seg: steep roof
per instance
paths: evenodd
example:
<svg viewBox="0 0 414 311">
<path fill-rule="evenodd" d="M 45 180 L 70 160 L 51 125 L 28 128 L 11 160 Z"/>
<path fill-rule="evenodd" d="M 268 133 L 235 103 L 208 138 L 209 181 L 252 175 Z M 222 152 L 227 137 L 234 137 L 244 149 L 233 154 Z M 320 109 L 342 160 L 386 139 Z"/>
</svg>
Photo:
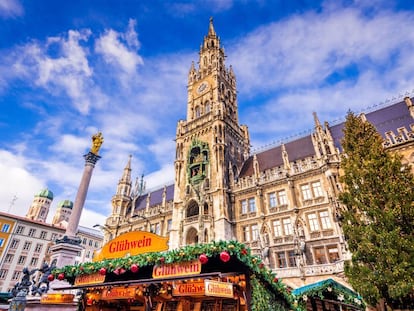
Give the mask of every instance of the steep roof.
<svg viewBox="0 0 414 311">
<path fill-rule="evenodd" d="M 372 123 L 383 137 L 386 138 L 386 133 L 391 131 L 397 134 L 399 128 L 404 127 L 410 131 L 410 126 L 414 121 L 410 114 L 405 101 L 399 102 L 365 114 L 368 121 Z M 288 155 L 289 161 L 291 162 L 311 156 L 315 154 L 315 152 L 310 135 L 285 143 L 285 147 Z M 259 164 L 260 171 L 262 171 L 283 165 L 282 154 L 282 149 L 280 145 L 256 154 L 257 160 Z M 343 136 L 344 121 L 329 128 L 336 147 L 341 149 L 340 142 Z M 250 156 L 245 162 L 238 177 L 244 177 L 253 175 L 253 156 Z"/>
<path fill-rule="evenodd" d="M 295 161 L 315 154 L 314 148 L 312 143 L 311 136 L 309 135 L 293 141 L 287 142 L 285 146 L 290 162 Z M 259 165 L 260 170 L 262 171 L 283 165 L 282 150 L 281 146 L 277 146 L 273 148 L 260 153 L 256 154 Z M 253 156 L 250 156 L 245 162 L 238 177 L 252 176 L 253 172 Z"/>
<path fill-rule="evenodd" d="M 404 101 L 402 101 L 395 104 L 370 112 L 365 114 L 368 121 L 374 125 L 377 130 L 384 138 L 386 138 L 385 133 L 390 132 L 398 133 L 398 128 L 404 127 L 410 130 L 410 125 L 414 123 L 414 121 L 410 114 L 406 104 Z M 340 123 L 340 124 L 330 127 L 330 130 L 336 147 L 341 148 L 340 141 L 342 139 L 343 135 L 344 122 Z"/>
<path fill-rule="evenodd" d="M 158 205 L 162 203 L 164 188 L 165 187 L 161 188 L 145 194 L 139 197 L 136 201 L 135 206 L 135 210 L 139 211 L 140 210 L 146 209 L 147 199 L 149 195 L 150 199 L 149 205 L 152 206 Z M 174 196 L 174 184 L 166 186 L 165 185 L 166 197 L 166 201 L 172 201 Z"/>
</svg>

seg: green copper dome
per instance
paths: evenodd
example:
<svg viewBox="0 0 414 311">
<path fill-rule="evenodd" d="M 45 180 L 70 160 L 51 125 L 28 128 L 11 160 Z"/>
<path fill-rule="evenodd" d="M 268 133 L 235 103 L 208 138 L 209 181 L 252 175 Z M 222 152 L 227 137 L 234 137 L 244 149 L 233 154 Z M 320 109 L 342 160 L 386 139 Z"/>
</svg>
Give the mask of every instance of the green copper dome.
<svg viewBox="0 0 414 311">
<path fill-rule="evenodd" d="M 65 201 L 61 201 L 58 205 L 58 208 L 67 208 L 72 209 L 73 207 L 73 202 L 69 200 L 63 200 Z"/>
<path fill-rule="evenodd" d="M 38 194 L 34 195 L 37 197 L 40 197 L 47 198 L 51 200 L 53 200 L 53 192 L 46 188 L 46 189 L 41 190 Z"/>
</svg>

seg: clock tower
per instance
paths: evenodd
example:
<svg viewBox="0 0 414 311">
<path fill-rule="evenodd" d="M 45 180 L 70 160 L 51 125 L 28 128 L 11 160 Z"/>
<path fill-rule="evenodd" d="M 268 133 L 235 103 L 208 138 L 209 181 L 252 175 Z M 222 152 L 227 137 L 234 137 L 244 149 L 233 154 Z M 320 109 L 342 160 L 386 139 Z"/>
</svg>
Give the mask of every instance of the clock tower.
<svg viewBox="0 0 414 311">
<path fill-rule="evenodd" d="M 188 76 L 187 119 L 178 121 L 176 137 L 175 179 L 173 221 L 172 229 L 170 233 L 170 249 L 196 243 L 205 243 L 214 240 L 227 240 L 235 238 L 234 213 L 234 205 L 231 201 L 231 187 L 250 151 L 249 135 L 247 127 L 239 124 L 237 103 L 236 80 L 232 68 L 226 68 L 224 49 L 220 45 L 220 40 L 214 29 L 213 20 L 210 19 L 209 29 L 200 48 L 198 68 L 192 63 Z"/>
</svg>

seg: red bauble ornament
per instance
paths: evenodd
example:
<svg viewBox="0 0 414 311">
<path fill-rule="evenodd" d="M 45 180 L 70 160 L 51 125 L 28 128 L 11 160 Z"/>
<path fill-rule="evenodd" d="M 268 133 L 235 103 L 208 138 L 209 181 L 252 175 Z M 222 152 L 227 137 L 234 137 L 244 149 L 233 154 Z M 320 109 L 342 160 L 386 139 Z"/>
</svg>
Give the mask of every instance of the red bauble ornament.
<svg viewBox="0 0 414 311">
<path fill-rule="evenodd" d="M 124 274 L 126 271 L 126 269 L 122 268 L 119 269 L 119 274 Z"/>
<path fill-rule="evenodd" d="M 273 281 L 276 283 L 278 282 L 278 278 L 276 276 Z"/>
<path fill-rule="evenodd" d="M 57 280 L 64 280 L 65 278 L 65 274 L 64 273 L 60 273 L 57 278 L 59 279 Z"/>
<path fill-rule="evenodd" d="M 162 257 L 158 260 L 162 263 L 166 262 L 165 261 L 165 259 L 166 258 Z"/>
<path fill-rule="evenodd" d="M 120 274 L 120 270 L 121 269 L 117 268 L 113 271 L 114 274 L 119 275 Z"/>
<path fill-rule="evenodd" d="M 87 305 L 90 306 L 93 304 L 93 299 L 89 298 L 87 300 Z"/>
<path fill-rule="evenodd" d="M 131 272 L 135 273 L 138 272 L 139 268 L 137 264 L 132 264 L 130 267 Z"/>
<path fill-rule="evenodd" d="M 103 267 L 99 270 L 99 274 L 104 275 L 106 275 L 106 268 Z"/>
<path fill-rule="evenodd" d="M 264 268 L 264 264 L 262 263 L 260 263 L 259 266 L 260 269 L 263 269 Z"/>
<path fill-rule="evenodd" d="M 247 255 L 247 253 L 248 253 L 246 249 L 243 248 L 241 251 L 242 256 L 243 255 Z"/>
<path fill-rule="evenodd" d="M 80 271 L 84 271 L 84 267 L 82 266 L 79 267 Z"/>
<path fill-rule="evenodd" d="M 208 258 L 206 254 L 201 254 L 199 257 L 199 259 L 201 263 L 202 264 L 206 264 L 208 262 Z"/>
<path fill-rule="evenodd" d="M 55 275 L 51 274 L 47 277 L 48 281 L 53 281 L 54 280 L 54 276 Z"/>
<path fill-rule="evenodd" d="M 230 256 L 228 252 L 224 251 L 223 250 L 220 254 L 220 259 L 224 262 L 226 263 L 227 262 L 230 260 Z"/>
</svg>

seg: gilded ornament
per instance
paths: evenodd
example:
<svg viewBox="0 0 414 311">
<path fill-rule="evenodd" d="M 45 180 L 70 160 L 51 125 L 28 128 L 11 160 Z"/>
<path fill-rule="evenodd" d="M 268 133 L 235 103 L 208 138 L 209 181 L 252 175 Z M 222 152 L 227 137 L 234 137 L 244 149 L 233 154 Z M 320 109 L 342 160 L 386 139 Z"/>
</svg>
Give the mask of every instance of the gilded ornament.
<svg viewBox="0 0 414 311">
<path fill-rule="evenodd" d="M 92 146 L 90 150 L 90 152 L 96 155 L 98 155 L 100 148 L 104 140 L 103 136 L 101 132 L 98 132 L 98 133 L 92 136 Z"/>
</svg>

